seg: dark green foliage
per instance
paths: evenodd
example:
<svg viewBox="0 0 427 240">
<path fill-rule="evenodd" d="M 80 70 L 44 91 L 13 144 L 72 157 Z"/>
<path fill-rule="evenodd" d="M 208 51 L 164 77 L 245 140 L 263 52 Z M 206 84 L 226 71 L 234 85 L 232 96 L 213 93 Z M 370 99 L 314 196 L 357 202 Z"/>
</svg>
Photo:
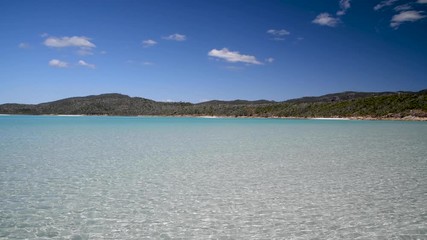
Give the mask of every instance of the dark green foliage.
<svg viewBox="0 0 427 240">
<path fill-rule="evenodd" d="M 94 96 L 71 98 L 36 105 L 8 104 L 0 105 L 0 113 L 7 114 L 74 114 L 97 115 L 123 115 L 127 116 L 144 115 L 185 115 L 198 116 L 202 115 L 219 116 L 244 117 L 361 117 L 388 118 L 402 118 L 408 116 L 427 117 L 427 90 L 418 92 L 376 93 L 363 93 L 349 92 L 330 94 L 318 97 L 308 97 L 281 102 L 265 101 L 267 100 L 251 101 L 238 100 L 232 101 L 213 101 L 196 104 L 181 102 L 170 103 L 166 102 L 157 102 L 147 99 L 117 94 L 106 94 Z"/>
</svg>

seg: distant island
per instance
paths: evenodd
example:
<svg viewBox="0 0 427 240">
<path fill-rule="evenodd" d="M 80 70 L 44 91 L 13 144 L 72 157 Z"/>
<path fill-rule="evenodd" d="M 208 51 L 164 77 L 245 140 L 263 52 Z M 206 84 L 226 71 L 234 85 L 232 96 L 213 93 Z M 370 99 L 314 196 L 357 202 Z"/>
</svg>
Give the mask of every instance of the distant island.
<svg viewBox="0 0 427 240">
<path fill-rule="evenodd" d="M 278 102 L 265 100 L 251 101 L 244 100 L 222 101 L 216 100 L 194 104 L 186 102 L 159 102 L 139 97 L 135 97 L 114 93 L 89 96 L 68 98 L 56 101 L 38 104 L 16 104 L 10 103 L 0 105 L 0 114 L 56 115 L 100 115 L 123 116 L 209 116 L 242 117 L 283 118 L 340 118 L 363 119 L 386 119 L 409 120 L 427 120 L 427 89 L 417 92 L 348 92 L 336 93 L 315 97 L 306 97 Z"/>
</svg>

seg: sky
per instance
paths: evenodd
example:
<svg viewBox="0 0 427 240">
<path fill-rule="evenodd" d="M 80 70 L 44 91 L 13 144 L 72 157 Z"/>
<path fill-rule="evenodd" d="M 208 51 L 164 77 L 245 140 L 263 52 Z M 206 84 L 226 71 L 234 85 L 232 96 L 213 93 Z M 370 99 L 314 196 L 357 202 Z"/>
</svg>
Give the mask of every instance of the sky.
<svg viewBox="0 0 427 240">
<path fill-rule="evenodd" d="M 314 96 L 343 91 L 418 91 L 427 88 L 427 0 L 256 0 L 38 0 L 0 0 L 0 103 L 41 103 L 69 97 L 113 93 L 118 93 L 161 101 L 181 101 L 194 103 L 216 99 L 223 100 L 243 99 L 248 100 L 265 99 L 279 101 L 306 96 Z"/>
</svg>

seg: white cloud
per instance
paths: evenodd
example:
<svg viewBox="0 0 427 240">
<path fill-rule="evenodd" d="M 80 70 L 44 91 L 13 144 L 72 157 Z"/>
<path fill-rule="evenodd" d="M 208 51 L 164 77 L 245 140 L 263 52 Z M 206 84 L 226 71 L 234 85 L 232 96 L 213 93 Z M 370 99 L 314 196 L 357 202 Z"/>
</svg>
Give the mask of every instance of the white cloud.
<svg viewBox="0 0 427 240">
<path fill-rule="evenodd" d="M 148 66 L 155 65 L 153 63 L 148 61 L 145 61 L 141 63 L 143 66 Z"/>
<path fill-rule="evenodd" d="M 340 16 L 345 15 L 347 10 L 351 7 L 350 2 L 350 0 L 340 0 L 339 5 L 340 5 L 340 9 L 341 10 L 337 11 L 337 15 Z"/>
<path fill-rule="evenodd" d="M 26 49 L 31 47 L 30 46 L 28 43 L 21 42 L 23 43 L 19 43 L 18 47 L 22 49 Z"/>
<path fill-rule="evenodd" d="M 53 67 L 62 68 L 66 68 L 68 67 L 68 63 L 63 61 L 61 61 L 57 59 L 53 59 L 51 60 L 50 60 L 48 64 L 49 64 L 49 66 Z"/>
<path fill-rule="evenodd" d="M 404 22 L 413 22 L 417 21 L 426 17 L 426 15 L 422 15 L 423 11 L 416 11 L 412 10 L 410 11 L 406 11 L 400 12 L 400 13 L 393 16 L 391 21 L 390 26 L 394 28 L 398 28 L 400 24 L 401 24 Z"/>
<path fill-rule="evenodd" d="M 408 4 L 405 4 L 397 6 L 393 9 L 396 11 L 401 12 L 399 11 L 411 10 L 412 8 L 412 6 Z"/>
<path fill-rule="evenodd" d="M 272 35 L 274 40 L 276 40 L 280 41 L 285 39 L 284 36 L 290 35 L 290 32 L 284 29 L 277 30 L 275 29 L 271 29 L 266 32 L 271 35 Z"/>
<path fill-rule="evenodd" d="M 107 54 L 107 51 L 103 50 L 104 51 L 100 51 L 100 54 L 104 54 L 103 55 Z"/>
<path fill-rule="evenodd" d="M 90 64 L 82 60 L 79 60 L 78 63 L 79 66 L 87 67 L 88 68 L 95 69 L 95 65 L 94 64 Z"/>
<path fill-rule="evenodd" d="M 47 38 L 44 42 L 45 45 L 49 47 L 61 48 L 66 47 L 73 47 L 88 48 L 88 49 L 97 47 L 92 43 L 89 38 L 82 36 L 74 36 L 72 37 L 60 37 L 62 38 L 51 37 Z"/>
<path fill-rule="evenodd" d="M 385 0 L 379 3 L 380 4 L 375 5 L 373 9 L 376 11 L 377 11 L 387 6 L 391 6 L 392 5 L 399 0 Z"/>
<path fill-rule="evenodd" d="M 209 51 L 208 56 L 224 59 L 225 61 L 235 63 L 240 62 L 259 65 L 263 64 L 257 60 L 255 56 L 245 55 L 238 53 L 240 52 L 234 51 L 230 51 L 226 48 L 220 49 L 222 50 L 213 49 Z"/>
<path fill-rule="evenodd" d="M 338 23 L 339 21 L 340 20 L 331 16 L 327 13 L 322 13 L 318 15 L 312 22 L 319 25 L 324 26 L 335 27 Z"/>
<path fill-rule="evenodd" d="M 270 57 L 265 60 L 265 61 L 269 63 L 273 63 L 275 59 L 271 57 Z"/>
<path fill-rule="evenodd" d="M 143 47 L 150 47 L 156 45 L 157 43 L 156 41 L 149 39 L 148 40 L 144 40 L 142 43 Z"/>
<path fill-rule="evenodd" d="M 282 36 L 289 35 L 290 33 L 290 32 L 284 29 L 277 30 L 273 29 L 271 29 L 266 32 L 274 36 Z"/>
<path fill-rule="evenodd" d="M 427 0 L 418 0 L 417 3 L 422 4 L 427 4 Z"/>
<path fill-rule="evenodd" d="M 162 38 L 168 40 L 180 41 L 184 41 L 186 40 L 186 36 L 181 34 L 176 33 L 165 37 Z"/>
</svg>

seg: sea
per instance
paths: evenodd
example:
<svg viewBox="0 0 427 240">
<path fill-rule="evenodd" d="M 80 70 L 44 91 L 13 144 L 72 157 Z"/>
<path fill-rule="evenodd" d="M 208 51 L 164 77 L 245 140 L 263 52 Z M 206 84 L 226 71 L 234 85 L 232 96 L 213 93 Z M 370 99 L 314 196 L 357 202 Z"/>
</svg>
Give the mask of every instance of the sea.
<svg viewBox="0 0 427 240">
<path fill-rule="evenodd" d="M 0 239 L 272 239 L 427 239 L 427 122 L 381 121 L 358 121 L 216 118 L 150 117 L 62 116 L 4 116 L 0 117 Z"/>
</svg>

